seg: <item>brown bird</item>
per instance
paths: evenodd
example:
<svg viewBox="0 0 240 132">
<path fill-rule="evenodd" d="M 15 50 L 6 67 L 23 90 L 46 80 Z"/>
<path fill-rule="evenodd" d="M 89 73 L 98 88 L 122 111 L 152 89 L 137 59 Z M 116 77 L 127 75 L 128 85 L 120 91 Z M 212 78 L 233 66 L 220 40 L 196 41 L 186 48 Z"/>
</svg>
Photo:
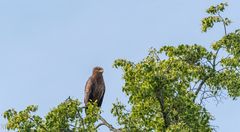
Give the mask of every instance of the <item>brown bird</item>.
<svg viewBox="0 0 240 132">
<path fill-rule="evenodd" d="M 98 108 L 99 107 L 101 107 L 103 99 L 105 92 L 105 85 L 103 77 L 103 71 L 104 71 L 102 67 L 95 67 L 93 70 L 92 77 L 91 75 L 86 83 L 85 89 L 85 93 L 84 102 L 86 107 L 88 102 L 93 102 L 97 101 Z"/>
</svg>

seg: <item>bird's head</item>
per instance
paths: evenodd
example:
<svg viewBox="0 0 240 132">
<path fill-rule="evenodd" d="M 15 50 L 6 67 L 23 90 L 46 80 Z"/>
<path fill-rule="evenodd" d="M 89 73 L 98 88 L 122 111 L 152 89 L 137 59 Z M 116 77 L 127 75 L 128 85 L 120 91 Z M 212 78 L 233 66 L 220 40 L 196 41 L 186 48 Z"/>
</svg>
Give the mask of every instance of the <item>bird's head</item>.
<svg viewBox="0 0 240 132">
<path fill-rule="evenodd" d="M 94 67 L 93 72 L 93 74 L 102 74 L 104 71 L 102 67 L 96 66 L 98 67 Z"/>
</svg>

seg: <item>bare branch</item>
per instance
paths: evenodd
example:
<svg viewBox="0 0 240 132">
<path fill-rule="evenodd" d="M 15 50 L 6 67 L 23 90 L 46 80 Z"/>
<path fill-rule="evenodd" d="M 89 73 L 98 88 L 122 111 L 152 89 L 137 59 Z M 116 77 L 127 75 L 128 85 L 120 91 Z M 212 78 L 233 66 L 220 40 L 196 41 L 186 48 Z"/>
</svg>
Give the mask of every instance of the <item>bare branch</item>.
<svg viewBox="0 0 240 132">
<path fill-rule="evenodd" d="M 199 85 L 195 93 L 195 99 L 194 97 L 193 101 L 194 103 L 196 99 L 198 94 L 199 94 L 200 91 L 202 87 L 207 79 L 208 78 L 204 79 L 203 79 Z"/>
<path fill-rule="evenodd" d="M 98 128 L 103 125 L 106 125 L 103 123 L 101 123 L 97 125 L 96 128 Z"/>
<path fill-rule="evenodd" d="M 190 91 L 196 90 L 195 89 L 196 85 L 198 84 L 200 80 L 198 80 L 198 82 L 197 80 L 192 88 L 190 86 Z"/>
<path fill-rule="evenodd" d="M 225 21 L 221 15 L 220 14 L 219 12 L 218 15 L 221 19 L 223 23 L 224 28 L 224 32 L 226 36 L 227 34 L 226 25 Z"/>
<path fill-rule="evenodd" d="M 100 114 L 99 116 L 99 120 L 100 120 L 103 122 L 99 124 L 96 126 L 96 130 L 97 129 L 102 126 L 104 125 L 108 127 L 110 131 L 117 132 L 121 132 L 121 130 L 119 129 L 114 128 L 111 124 L 106 121 Z M 84 123 L 80 113 L 78 109 L 78 116 L 80 117 L 81 121 L 81 122 L 84 128 Z M 82 107 L 79 108 L 81 109 L 86 109 L 86 107 L 84 106 Z"/>
<path fill-rule="evenodd" d="M 110 124 L 101 116 L 98 118 L 103 122 L 101 123 L 96 127 L 100 127 L 101 126 L 104 125 L 108 127 L 110 131 L 117 132 L 121 132 L 121 130 L 119 129 L 114 128 L 111 124 Z M 100 126 L 99 126 L 99 125 L 100 125 Z"/>
</svg>

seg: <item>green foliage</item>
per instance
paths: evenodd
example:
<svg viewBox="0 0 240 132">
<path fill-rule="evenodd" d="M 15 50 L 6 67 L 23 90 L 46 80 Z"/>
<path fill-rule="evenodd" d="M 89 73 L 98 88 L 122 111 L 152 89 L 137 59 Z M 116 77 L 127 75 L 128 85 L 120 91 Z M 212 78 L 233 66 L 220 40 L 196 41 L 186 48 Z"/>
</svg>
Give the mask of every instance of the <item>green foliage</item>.
<svg viewBox="0 0 240 132">
<path fill-rule="evenodd" d="M 221 58 L 219 62 L 221 68 L 218 73 L 216 79 L 220 80 L 222 81 L 218 81 L 219 85 L 222 87 L 223 87 L 228 90 L 229 95 L 235 98 L 236 97 L 240 96 L 240 35 L 239 30 L 236 30 L 236 31 L 225 36 L 221 39 L 212 45 L 212 46 L 216 51 L 216 49 L 220 49 L 224 51 L 227 55 Z"/>
<path fill-rule="evenodd" d="M 156 49 L 152 49 L 147 57 L 137 64 L 124 60 L 116 60 L 114 65 L 116 68 L 121 67 L 124 71 L 123 79 L 126 80 L 122 90 L 129 96 L 129 102 L 132 108 L 130 112 L 126 111 L 124 106 L 119 103 L 115 104 L 112 111 L 114 115 L 118 117 L 119 123 L 124 125 L 124 129 L 127 131 L 133 130 L 140 131 L 150 131 L 154 130 L 159 131 L 172 131 L 173 129 L 197 131 L 195 130 L 211 131 L 212 129 L 209 124 L 211 117 L 209 113 L 200 105 L 194 103 L 195 94 L 191 91 L 187 91 L 190 86 L 190 82 L 201 77 L 201 73 L 205 75 L 203 67 L 199 63 L 201 57 L 205 57 L 209 55 L 207 51 L 203 47 L 195 45 L 193 46 L 181 45 L 177 47 L 166 46 L 157 51 Z M 164 52 L 169 56 L 169 59 L 163 60 L 159 60 L 158 54 Z M 195 56 L 195 52 L 200 53 Z M 193 57 L 189 55 L 194 54 Z"/>
<path fill-rule="evenodd" d="M 157 49 L 153 48 L 149 50 L 149 54 L 142 61 L 135 63 L 128 60 L 118 59 L 114 62 L 113 67 L 123 69 L 123 78 L 125 82 L 122 89 L 125 94 L 129 97 L 130 110 L 119 101 L 113 104 L 112 113 L 117 119 L 118 123 L 122 129 L 116 129 L 100 116 L 100 108 L 97 107 L 96 102 L 88 104 L 87 109 L 80 107 L 81 103 L 78 100 L 68 99 L 54 108 L 43 118 L 32 114 L 37 111 L 37 106 L 28 106 L 25 110 L 18 112 L 13 109 L 9 109 L 4 114 L 4 118 L 8 119 L 7 130 L 30 131 L 44 132 L 53 131 L 65 131 L 69 132 L 88 131 L 97 131 L 98 127 L 102 125 L 108 126 L 109 130 L 118 132 L 121 131 L 153 131 L 176 132 L 182 131 L 193 132 L 197 131 L 204 132 L 212 131 L 215 129 L 209 124 L 213 117 L 206 109 L 203 105 L 205 101 L 213 98 L 216 99 L 221 98 L 221 93 L 224 89 L 231 98 L 235 99 L 240 96 L 240 30 L 227 34 L 226 28 L 230 23 L 230 19 L 221 17 L 220 13 L 224 11 L 227 3 L 221 3 L 218 5 L 212 6 L 206 11 L 210 16 L 202 19 L 202 31 L 204 32 L 213 27 L 215 23 L 220 22 L 224 25 L 225 36 L 211 45 L 212 49 L 208 49 L 198 44 L 181 44 L 178 46 L 164 46 Z M 85 117 L 82 116 L 84 109 L 87 114 Z M 103 122 L 96 126 L 96 122 L 100 120 Z M 163 60 L 161 56 L 165 56 Z"/>
<path fill-rule="evenodd" d="M 215 6 L 211 6 L 207 9 L 206 13 L 207 12 L 208 14 L 215 15 L 219 13 L 224 11 L 226 6 L 228 6 L 228 4 L 226 3 L 221 3 Z"/>
<path fill-rule="evenodd" d="M 227 18 L 222 18 L 220 14 L 225 9 L 226 3 L 220 3 L 219 5 L 210 7 L 206 12 L 212 16 L 207 17 L 202 20 L 202 29 L 205 33 L 210 28 L 212 28 L 216 22 L 222 22 L 224 26 L 225 36 L 218 41 L 212 44 L 212 49 L 207 49 L 200 45 L 196 44 L 190 45 L 186 44 L 182 44 L 178 46 L 164 46 L 159 49 L 151 49 L 148 56 L 138 63 L 134 63 L 127 60 L 119 59 L 114 62 L 114 67 L 123 69 L 123 78 L 125 82 L 123 90 L 129 97 L 129 102 L 131 109 L 127 111 L 126 106 L 118 102 L 113 105 L 112 113 L 118 118 L 118 122 L 122 125 L 124 131 L 128 131 L 132 130 L 137 131 L 211 131 L 214 129 L 209 123 L 213 118 L 203 105 L 204 101 L 213 98 L 217 99 L 222 97 L 221 92 L 225 89 L 229 96 L 235 99 L 240 96 L 240 34 L 239 29 L 232 33 L 226 34 L 226 26 L 230 25 L 230 20 Z M 167 58 L 165 59 L 160 59 L 164 54 Z"/>
<path fill-rule="evenodd" d="M 88 106 L 87 113 L 88 113 L 86 117 L 83 117 L 82 114 L 84 107 L 80 107 L 80 103 L 78 100 L 74 100 L 70 98 L 69 98 L 55 108 L 54 108 L 46 115 L 44 119 L 36 115 L 32 115 L 32 113 L 37 111 L 37 106 L 28 106 L 25 110 L 18 112 L 13 109 L 11 109 L 7 110 L 4 114 L 4 119 L 5 117 L 8 121 L 7 126 L 6 125 L 7 130 L 17 130 L 21 132 L 31 131 L 44 132 L 52 131 L 73 132 L 92 131 L 96 131 L 96 128 L 94 124 L 96 123 L 99 118 L 100 110 L 99 108 L 98 108 L 96 103 L 90 104 Z"/>
<path fill-rule="evenodd" d="M 203 19 L 202 20 L 202 31 L 205 32 L 209 29 L 213 27 L 215 23 L 217 23 L 221 22 L 225 25 L 223 26 L 228 26 L 231 22 L 228 18 L 224 18 L 219 14 L 224 11 L 226 6 L 228 6 L 228 4 L 226 3 L 219 3 L 221 4 L 214 6 L 210 6 L 212 7 L 208 8 L 206 12 L 211 15 Z"/>
<path fill-rule="evenodd" d="M 31 105 L 32 106 L 28 106 L 25 110 L 18 112 L 17 112 L 13 109 L 11 109 L 7 110 L 4 114 L 4 118 L 8 119 L 9 122 L 8 122 L 7 126 L 6 126 L 8 130 L 12 129 L 13 130 L 18 129 L 16 130 L 23 131 L 29 131 L 33 129 L 38 130 L 40 130 L 40 128 L 39 124 L 41 124 L 42 120 L 39 116 L 31 115 L 31 113 L 36 111 L 37 110 L 37 106 Z"/>
</svg>

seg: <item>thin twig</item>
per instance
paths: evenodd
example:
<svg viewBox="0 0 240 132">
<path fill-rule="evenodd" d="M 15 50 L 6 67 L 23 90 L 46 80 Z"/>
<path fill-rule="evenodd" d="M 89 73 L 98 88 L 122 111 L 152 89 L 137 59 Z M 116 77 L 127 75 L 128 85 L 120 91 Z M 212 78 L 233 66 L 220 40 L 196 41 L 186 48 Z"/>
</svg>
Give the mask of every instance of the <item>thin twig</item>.
<svg viewBox="0 0 240 132">
<path fill-rule="evenodd" d="M 224 28 L 224 32 L 226 36 L 227 34 L 226 25 L 225 21 L 221 15 L 220 14 L 219 12 L 218 15 L 221 19 L 223 23 Z"/>
</svg>

